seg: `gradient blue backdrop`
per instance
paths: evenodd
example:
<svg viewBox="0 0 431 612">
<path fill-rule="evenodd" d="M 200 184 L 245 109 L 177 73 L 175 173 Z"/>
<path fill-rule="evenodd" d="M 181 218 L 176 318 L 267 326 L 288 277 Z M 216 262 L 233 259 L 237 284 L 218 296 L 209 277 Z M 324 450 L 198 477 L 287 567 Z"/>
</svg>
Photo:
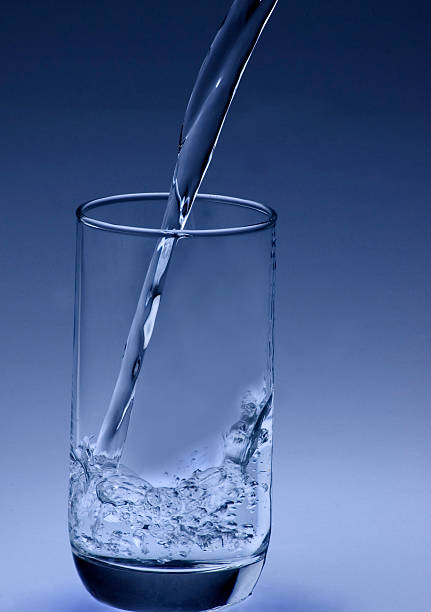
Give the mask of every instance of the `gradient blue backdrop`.
<svg viewBox="0 0 431 612">
<path fill-rule="evenodd" d="M 269 561 L 253 599 L 238 608 L 248 612 L 429 612 L 431 604 L 430 377 L 431 338 L 430 235 L 431 158 L 430 11 L 426 2 L 280 2 L 240 87 L 203 190 L 258 199 L 278 209 L 278 282 L 276 336 L 276 425 L 274 528 Z M 9 612 L 94 612 L 106 609 L 86 595 L 75 574 L 68 547 L 66 524 L 67 461 L 73 305 L 74 207 L 83 200 L 112 193 L 164 190 L 169 186 L 182 115 L 199 66 L 229 1 L 31 2 L 5 0 L 1 8 L 1 238 L 1 453 L 2 459 L 0 608 Z"/>
</svg>

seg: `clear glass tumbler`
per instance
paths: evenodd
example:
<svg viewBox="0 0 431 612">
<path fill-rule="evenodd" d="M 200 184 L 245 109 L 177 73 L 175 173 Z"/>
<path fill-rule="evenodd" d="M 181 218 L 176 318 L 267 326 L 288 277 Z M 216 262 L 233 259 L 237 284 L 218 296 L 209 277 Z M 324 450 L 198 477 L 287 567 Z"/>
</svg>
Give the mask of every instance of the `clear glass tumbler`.
<svg viewBox="0 0 431 612">
<path fill-rule="evenodd" d="M 262 570 L 270 536 L 273 375 L 273 329 L 276 213 L 271 209 L 255 202 L 220 196 L 198 195 L 185 231 L 165 231 L 160 228 L 168 194 L 136 194 L 109 197 L 89 202 L 78 209 L 69 517 L 70 538 L 76 567 L 86 587 L 98 600 L 128 610 L 206 610 L 239 602 L 250 594 Z M 119 372 L 125 344 L 151 256 L 165 238 L 176 242 L 158 312 L 152 321 L 152 334 L 137 382 L 133 401 L 127 408 L 128 429 L 121 457 L 100 451 L 97 442 Z"/>
</svg>

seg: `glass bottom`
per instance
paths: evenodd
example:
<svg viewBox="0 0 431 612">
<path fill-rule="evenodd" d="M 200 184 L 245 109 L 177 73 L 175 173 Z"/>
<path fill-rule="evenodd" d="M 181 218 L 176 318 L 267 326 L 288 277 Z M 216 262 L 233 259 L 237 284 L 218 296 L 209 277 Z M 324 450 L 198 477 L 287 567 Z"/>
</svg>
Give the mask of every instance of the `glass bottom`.
<svg viewBox="0 0 431 612">
<path fill-rule="evenodd" d="M 136 567 L 118 564 L 113 561 L 102 561 L 82 556 L 72 552 L 76 567 L 82 581 L 89 592 L 99 601 L 121 609 L 142 612 L 174 611 L 195 612 L 217 609 L 239 603 L 250 595 L 261 573 L 265 560 L 265 555 L 237 564 L 186 565 L 173 567 L 145 566 Z"/>
</svg>

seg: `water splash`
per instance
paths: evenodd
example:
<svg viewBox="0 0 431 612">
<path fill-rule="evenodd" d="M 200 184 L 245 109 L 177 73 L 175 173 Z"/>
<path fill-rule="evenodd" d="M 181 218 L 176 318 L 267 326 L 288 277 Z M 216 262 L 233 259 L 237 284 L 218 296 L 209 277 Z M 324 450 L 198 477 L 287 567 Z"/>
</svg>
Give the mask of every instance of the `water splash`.
<svg viewBox="0 0 431 612">
<path fill-rule="evenodd" d="M 258 499 L 262 507 L 269 506 L 272 419 L 271 414 L 272 398 L 269 394 L 260 401 L 248 393 L 242 402 L 240 418 L 224 436 L 224 456 L 220 465 L 202 470 L 196 469 L 186 477 L 172 476 L 172 486 L 156 486 L 104 455 L 98 455 L 92 442 L 87 438 L 72 452 L 70 486 L 70 532 L 72 544 L 78 552 L 100 557 L 123 558 L 141 561 L 153 559 L 163 564 L 173 559 L 197 558 L 203 553 L 246 554 L 248 549 L 254 552 L 265 542 L 269 526 L 255 517 Z"/>
</svg>

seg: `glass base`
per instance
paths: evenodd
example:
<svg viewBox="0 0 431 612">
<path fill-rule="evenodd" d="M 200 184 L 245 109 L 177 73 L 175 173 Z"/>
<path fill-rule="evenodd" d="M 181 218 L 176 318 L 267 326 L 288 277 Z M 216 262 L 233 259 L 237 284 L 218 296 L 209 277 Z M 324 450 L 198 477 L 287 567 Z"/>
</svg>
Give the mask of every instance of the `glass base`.
<svg viewBox="0 0 431 612">
<path fill-rule="evenodd" d="M 121 609 L 139 612 L 177 611 L 190 612 L 200 612 L 235 604 L 247 598 L 252 592 L 264 565 L 265 555 L 249 560 L 244 564 L 231 565 L 221 564 L 172 567 L 148 566 L 135 567 L 84 557 L 73 552 L 74 561 L 81 579 L 88 591 L 99 601 Z"/>
</svg>

